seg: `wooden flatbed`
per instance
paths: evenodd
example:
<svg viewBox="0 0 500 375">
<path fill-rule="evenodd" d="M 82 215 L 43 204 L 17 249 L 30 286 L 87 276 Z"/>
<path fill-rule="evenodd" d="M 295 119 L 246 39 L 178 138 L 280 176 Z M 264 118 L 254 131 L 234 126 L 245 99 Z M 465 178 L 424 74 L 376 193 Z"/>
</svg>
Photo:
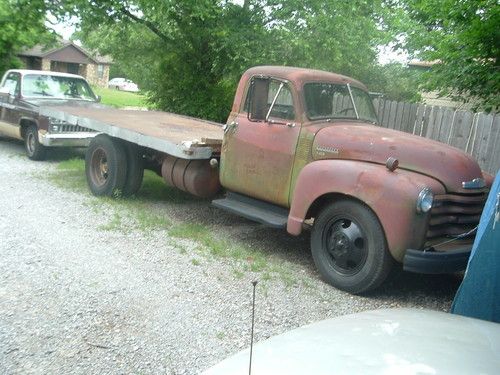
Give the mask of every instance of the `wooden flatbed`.
<svg viewBox="0 0 500 375">
<path fill-rule="evenodd" d="M 219 153 L 222 142 L 223 134 L 222 124 L 180 115 L 156 111 L 122 110 L 111 108 L 90 108 L 66 106 L 48 106 L 40 108 L 40 114 L 49 117 L 87 128 L 158 151 L 177 157 L 185 159 L 209 159 L 214 153 Z"/>
</svg>

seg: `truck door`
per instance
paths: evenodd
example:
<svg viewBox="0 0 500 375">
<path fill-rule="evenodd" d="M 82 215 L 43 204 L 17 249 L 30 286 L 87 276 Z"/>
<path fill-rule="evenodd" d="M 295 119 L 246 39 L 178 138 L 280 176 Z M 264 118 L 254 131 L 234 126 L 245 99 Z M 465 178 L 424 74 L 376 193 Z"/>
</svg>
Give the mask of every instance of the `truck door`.
<svg viewBox="0 0 500 375">
<path fill-rule="evenodd" d="M 1 90 L 0 95 L 0 133 L 7 136 L 20 139 L 21 137 L 19 123 L 18 124 L 19 116 L 15 110 L 16 106 L 17 98 L 20 94 L 20 74 L 12 72 L 5 79 L 0 89 Z"/>
<path fill-rule="evenodd" d="M 289 83 L 285 81 L 273 78 L 254 77 L 250 82 L 243 108 L 232 123 L 226 125 L 226 129 L 221 160 L 221 183 L 226 189 L 283 206 L 288 206 L 291 179 L 296 147 L 300 130 L 296 118 L 296 107 L 297 99 Z"/>
</svg>

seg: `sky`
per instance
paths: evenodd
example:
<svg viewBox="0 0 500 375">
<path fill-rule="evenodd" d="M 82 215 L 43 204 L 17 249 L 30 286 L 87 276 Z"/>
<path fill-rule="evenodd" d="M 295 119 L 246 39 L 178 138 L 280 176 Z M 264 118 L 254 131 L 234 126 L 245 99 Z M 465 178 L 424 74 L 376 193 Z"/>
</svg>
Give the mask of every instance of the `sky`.
<svg viewBox="0 0 500 375">
<path fill-rule="evenodd" d="M 62 36 L 64 40 L 69 40 L 71 36 L 75 31 L 75 26 L 71 23 L 74 22 L 78 19 L 77 18 L 73 17 L 67 22 L 56 22 L 56 18 L 50 15 L 49 15 L 47 16 L 48 20 L 45 24 L 48 27 L 55 31 L 58 35 Z"/>
</svg>

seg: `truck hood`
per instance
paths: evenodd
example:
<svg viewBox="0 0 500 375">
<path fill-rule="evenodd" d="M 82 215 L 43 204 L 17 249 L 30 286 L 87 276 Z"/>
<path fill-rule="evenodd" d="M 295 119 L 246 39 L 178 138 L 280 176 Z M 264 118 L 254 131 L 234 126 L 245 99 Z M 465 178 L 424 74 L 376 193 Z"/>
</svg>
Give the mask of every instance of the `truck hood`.
<svg viewBox="0 0 500 375">
<path fill-rule="evenodd" d="M 472 192 L 462 188 L 462 182 L 469 181 L 478 178 L 483 178 L 482 172 L 477 162 L 471 157 L 460 150 L 442 143 L 425 138 L 394 130 L 372 125 L 345 123 L 341 123 L 322 128 L 317 132 L 313 146 L 313 159 L 342 159 L 357 160 L 381 164 L 385 164 L 389 156 L 398 159 L 400 168 L 423 174 L 434 178 L 441 182 L 449 192 Z"/>
<path fill-rule="evenodd" d="M 97 102 L 90 101 L 84 100 L 58 99 L 50 99 L 39 98 L 35 99 L 23 99 L 23 101 L 33 107 L 52 106 L 70 106 L 90 108 L 106 108 L 106 106 Z"/>
</svg>

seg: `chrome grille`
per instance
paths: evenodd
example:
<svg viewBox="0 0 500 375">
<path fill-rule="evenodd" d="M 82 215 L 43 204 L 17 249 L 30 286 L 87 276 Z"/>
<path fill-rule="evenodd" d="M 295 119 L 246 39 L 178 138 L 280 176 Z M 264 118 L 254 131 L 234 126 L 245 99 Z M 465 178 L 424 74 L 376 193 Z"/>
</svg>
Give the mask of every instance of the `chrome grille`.
<svg viewBox="0 0 500 375">
<path fill-rule="evenodd" d="M 79 132 L 92 132 L 93 130 L 83 127 L 76 125 L 64 124 L 66 125 L 59 125 L 59 127 L 58 132 L 62 133 Z"/>
<path fill-rule="evenodd" d="M 431 215 L 427 235 L 427 241 L 433 241 L 439 238 L 455 236 L 469 232 L 477 226 L 488 195 L 487 192 L 476 194 L 447 194 L 435 196 L 433 206 L 431 210 Z M 474 236 L 473 232 L 470 237 Z"/>
</svg>

